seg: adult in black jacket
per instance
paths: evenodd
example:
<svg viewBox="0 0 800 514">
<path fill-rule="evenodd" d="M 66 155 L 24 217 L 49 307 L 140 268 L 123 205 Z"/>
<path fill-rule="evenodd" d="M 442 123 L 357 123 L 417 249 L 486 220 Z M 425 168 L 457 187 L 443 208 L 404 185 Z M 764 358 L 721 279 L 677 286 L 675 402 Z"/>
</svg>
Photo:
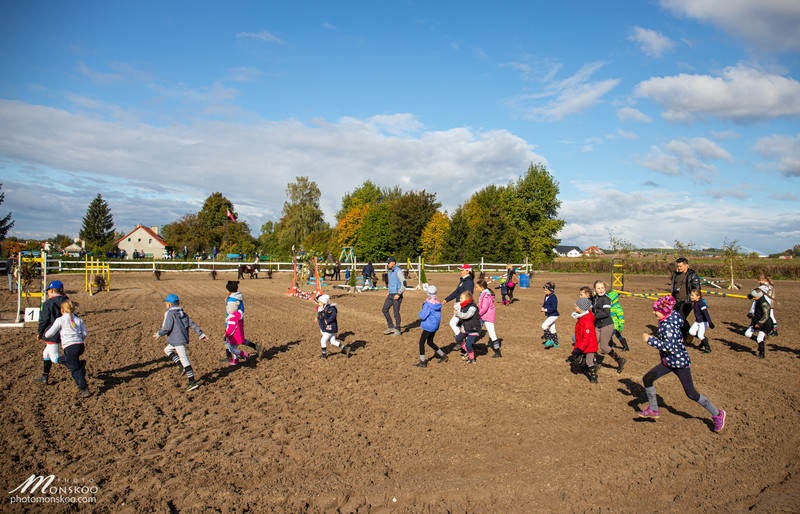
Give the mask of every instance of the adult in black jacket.
<svg viewBox="0 0 800 514">
<path fill-rule="evenodd" d="M 699 275 L 693 269 L 689 268 L 689 261 L 685 258 L 681 257 L 676 260 L 676 270 L 672 276 L 671 295 L 675 298 L 676 302 L 675 310 L 680 314 L 684 321 L 682 332 L 684 340 L 686 340 L 690 326 L 687 320 L 689 314 L 692 310 L 693 306 L 691 300 L 691 291 L 696 289 L 699 290 L 701 286 Z"/>
<path fill-rule="evenodd" d="M 474 292 L 474 273 L 470 265 L 465 264 L 458 268 L 461 274 L 459 283 L 455 290 L 442 301 L 442 308 L 447 303 L 453 300 L 459 301 L 458 300 L 463 292 L 467 291 L 473 294 Z M 458 327 L 459 320 L 454 314 L 449 323 L 450 326 L 456 336 L 460 333 L 459 325 Z"/>
</svg>

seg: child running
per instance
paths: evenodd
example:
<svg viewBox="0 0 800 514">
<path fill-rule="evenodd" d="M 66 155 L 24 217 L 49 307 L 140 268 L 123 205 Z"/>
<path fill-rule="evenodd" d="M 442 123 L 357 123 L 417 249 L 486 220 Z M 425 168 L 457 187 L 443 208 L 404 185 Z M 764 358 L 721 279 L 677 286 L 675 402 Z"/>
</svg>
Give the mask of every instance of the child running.
<svg viewBox="0 0 800 514">
<path fill-rule="evenodd" d="M 66 366 L 79 389 L 78 397 L 85 398 L 90 396 L 85 376 L 85 369 L 86 361 L 78 359 L 85 351 L 84 341 L 87 335 L 86 329 L 82 320 L 74 314 L 75 305 L 71 300 L 67 299 L 61 302 L 60 309 L 61 315 L 51 326 L 44 335 L 50 338 L 58 333 L 61 340 L 61 346 L 64 352 L 63 357 L 54 360 Z"/>
<path fill-rule="evenodd" d="M 327 359 L 327 343 L 329 342 L 333 345 L 341 349 L 347 358 L 349 358 L 351 349 L 350 346 L 346 346 L 335 339 L 338 331 L 338 327 L 337 318 L 338 312 L 336 304 L 330 304 L 330 295 L 323 294 L 316 297 L 315 301 L 317 305 L 317 321 L 319 325 L 322 336 L 321 341 L 321 354 L 320 358 Z"/>
<path fill-rule="evenodd" d="M 515 278 L 515 271 L 512 264 L 507 264 L 507 268 L 506 272 L 502 277 L 500 281 L 502 302 L 503 305 L 509 305 L 513 299 L 514 290 L 516 283 L 514 282 Z M 507 295 L 510 300 L 505 300 Z"/>
<path fill-rule="evenodd" d="M 439 328 L 441 320 L 441 302 L 436 298 L 437 288 L 432 285 L 428 285 L 426 302 L 423 302 L 422 309 L 418 315 L 421 321 L 422 333 L 419 342 L 419 352 L 420 362 L 414 366 L 423 368 L 427 367 L 427 363 L 425 355 L 425 343 L 434 350 L 436 356 L 440 362 L 444 362 L 449 359 L 440 348 L 433 342 L 435 335 Z"/>
<path fill-rule="evenodd" d="M 463 291 L 459 297 L 459 301 L 454 308 L 454 316 L 459 319 L 460 333 L 455 337 L 457 345 L 460 345 L 464 353 L 463 357 L 468 365 L 476 362 L 474 350 L 474 344 L 480 332 L 481 322 L 478 308 L 473 301 L 472 294 L 468 291 Z"/>
<path fill-rule="evenodd" d="M 244 344 L 245 339 L 244 337 L 242 315 L 234 302 L 228 302 L 226 306 L 226 310 L 228 314 L 226 319 L 225 344 L 226 351 L 232 356 L 231 360 L 228 364 L 235 365 L 245 362 L 248 356 L 244 351 L 237 349 L 240 345 Z"/>
<path fill-rule="evenodd" d="M 547 317 L 542 325 L 543 333 L 542 338 L 544 341 L 545 348 L 555 347 L 553 348 L 560 348 L 556 331 L 555 323 L 559 316 L 557 308 L 557 298 L 554 292 L 556 287 L 555 283 L 551 282 L 547 282 L 543 287 L 545 294 L 544 303 L 540 310 Z"/>
<path fill-rule="evenodd" d="M 745 332 L 745 337 L 752 338 L 754 334 L 758 345 L 758 358 L 765 359 L 765 339 L 772 329 L 771 308 L 762 289 L 758 288 L 751 291 L 747 298 L 755 300 L 755 304 L 753 314 L 750 325 Z"/>
<path fill-rule="evenodd" d="M 493 358 L 501 358 L 502 356 L 500 348 L 501 344 L 501 340 L 497 338 L 495 327 L 496 314 L 494 303 L 495 296 L 484 279 L 479 279 L 474 283 L 479 293 L 479 299 L 478 303 L 479 309 L 479 315 L 482 323 L 485 327 L 490 341 L 489 345 L 491 346 L 494 352 Z"/>
<path fill-rule="evenodd" d="M 705 336 L 705 334 L 709 328 L 713 329 L 714 325 L 712 321 L 705 301 L 700 290 L 696 289 L 691 291 L 690 298 L 692 302 L 695 321 L 689 329 L 689 334 L 694 337 L 697 337 L 700 341 L 699 349 L 704 353 L 710 353 L 711 349 L 708 340 Z"/>
<path fill-rule="evenodd" d="M 187 346 L 189 342 L 189 327 L 197 334 L 200 340 L 204 339 L 211 340 L 181 308 L 178 296 L 170 293 L 164 300 L 166 311 L 161 329 L 154 334 L 153 338 L 157 339 L 162 336 L 167 335 L 168 343 L 164 350 L 167 357 L 177 364 L 182 366 L 181 374 L 185 373 L 188 379 L 187 392 L 197 389 L 198 385 L 194 377 L 194 373 L 187 352 Z"/>
<path fill-rule="evenodd" d="M 660 416 L 654 384 L 655 380 L 671 372 L 678 376 L 687 396 L 701 405 L 711 414 L 715 432 L 719 432 L 724 428 L 726 414 L 724 410 L 719 410 L 705 397 L 696 391 L 693 382 L 689 356 L 685 348 L 681 331 L 684 321 L 680 315 L 675 309 L 676 301 L 671 295 L 660 298 L 653 303 L 653 310 L 658 322 L 658 329 L 656 338 L 644 332 L 642 337 L 643 341 L 659 350 L 661 362 L 644 375 L 643 380 L 649 404 L 649 408 L 636 413 L 641 417 L 656 418 Z"/>
<path fill-rule="evenodd" d="M 614 331 L 611 338 L 616 337 L 619 342 L 622 346 L 622 351 L 629 351 L 629 346 L 626 340 L 622 334 L 622 330 L 624 326 L 625 322 L 624 312 L 619 301 L 619 293 L 613 289 L 607 293 L 607 295 L 611 301 L 611 313 L 614 323 Z"/>
<path fill-rule="evenodd" d="M 37 339 L 46 343 L 43 353 L 43 372 L 40 378 L 33 379 L 33 381 L 48 385 L 50 372 L 53 362 L 58 362 L 60 354 L 59 349 L 59 345 L 61 341 L 59 332 L 54 333 L 51 337 L 46 336 L 46 332 L 61 315 L 60 304 L 69 298 L 64 293 L 64 287 L 62 282 L 56 280 L 49 283 L 46 290 L 47 300 L 43 303 L 41 308 L 37 334 Z"/>
<path fill-rule="evenodd" d="M 595 295 L 593 299 L 593 314 L 595 318 L 595 327 L 599 349 L 613 358 L 617 363 L 617 372 L 621 373 L 626 362 L 626 359 L 618 355 L 610 345 L 611 336 L 614 330 L 613 318 L 611 316 L 611 299 L 605 294 L 607 285 L 601 280 L 596 280 L 594 284 Z M 603 360 L 599 359 L 598 366 Z"/>
<path fill-rule="evenodd" d="M 775 312 L 775 289 L 771 278 L 761 273 L 758 277 L 759 287 L 764 293 L 764 295 L 771 308 L 770 313 L 770 317 L 772 321 L 772 328 L 769 334 L 771 336 L 778 336 L 777 326 L 778 327 L 774 312 Z M 755 301 L 753 305 L 755 307 Z"/>
<path fill-rule="evenodd" d="M 582 364 L 585 368 L 590 384 L 597 384 L 597 376 L 595 362 L 595 357 L 598 347 L 594 324 L 594 317 L 591 310 L 591 288 L 583 286 L 579 292 L 579 298 L 575 304 L 575 312 L 572 313 L 572 317 L 576 319 L 575 332 L 575 344 L 571 355 L 567 360 L 580 369 Z"/>
</svg>

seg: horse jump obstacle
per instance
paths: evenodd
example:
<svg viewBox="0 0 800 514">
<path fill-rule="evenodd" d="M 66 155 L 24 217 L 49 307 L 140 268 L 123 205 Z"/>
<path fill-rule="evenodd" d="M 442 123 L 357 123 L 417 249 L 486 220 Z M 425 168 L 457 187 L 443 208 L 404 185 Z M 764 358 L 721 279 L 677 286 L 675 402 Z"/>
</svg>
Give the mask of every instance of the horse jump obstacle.
<svg viewBox="0 0 800 514">
<path fill-rule="evenodd" d="M 614 258 L 612 261 L 612 290 L 618 290 L 615 288 L 619 287 L 618 292 L 624 292 L 624 259 L 618 259 Z"/>
<path fill-rule="evenodd" d="M 289 296 L 292 296 L 308 300 L 313 301 L 316 296 L 323 294 L 319 277 L 317 258 L 315 256 L 314 260 L 315 280 L 316 286 L 314 292 L 304 292 L 297 287 L 297 264 L 296 259 L 293 255 L 293 269 L 292 284 L 285 294 Z"/>
<path fill-rule="evenodd" d="M 92 297 L 94 293 L 93 288 L 97 288 L 98 292 L 105 287 L 106 291 L 110 291 L 110 275 L 109 264 L 97 258 L 87 256 L 85 262 L 85 291 L 89 292 Z"/>
<path fill-rule="evenodd" d="M 47 255 L 43 250 L 40 257 L 31 257 L 25 256 L 20 252 L 18 255 L 17 293 L 17 309 L 16 322 L 22 322 L 22 298 L 36 297 L 41 298 L 41 303 L 45 302 L 45 290 L 47 282 Z M 41 290 L 37 292 L 23 291 L 22 285 L 23 273 L 23 263 L 41 263 L 42 275 L 42 281 Z"/>
</svg>

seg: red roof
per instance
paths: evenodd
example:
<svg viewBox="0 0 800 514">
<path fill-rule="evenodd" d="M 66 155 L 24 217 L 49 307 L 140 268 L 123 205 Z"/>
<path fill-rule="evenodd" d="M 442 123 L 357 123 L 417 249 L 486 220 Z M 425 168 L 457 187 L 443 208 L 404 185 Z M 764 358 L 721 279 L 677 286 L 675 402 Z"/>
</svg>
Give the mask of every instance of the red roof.
<svg viewBox="0 0 800 514">
<path fill-rule="evenodd" d="M 162 238 L 156 233 L 148 227 L 139 225 L 130 232 L 115 242 L 115 245 L 119 243 L 128 237 L 139 229 L 143 230 L 149 235 L 164 246 L 166 247 L 167 245 L 166 241 Z"/>
</svg>

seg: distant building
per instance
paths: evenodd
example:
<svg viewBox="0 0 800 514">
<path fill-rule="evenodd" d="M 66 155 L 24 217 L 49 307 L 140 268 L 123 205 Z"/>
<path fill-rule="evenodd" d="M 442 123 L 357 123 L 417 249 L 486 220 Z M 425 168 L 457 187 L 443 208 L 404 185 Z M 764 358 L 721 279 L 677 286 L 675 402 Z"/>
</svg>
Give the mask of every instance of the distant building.
<svg viewBox="0 0 800 514">
<path fill-rule="evenodd" d="M 579 247 L 575 246 L 556 246 L 553 251 L 558 255 L 564 257 L 571 257 L 575 258 L 580 257 L 582 253 Z"/>
<path fill-rule="evenodd" d="M 83 249 L 81 246 L 76 243 L 73 243 L 62 250 L 67 256 L 74 257 L 79 257 Z"/>
<path fill-rule="evenodd" d="M 590 247 L 586 249 L 582 252 L 584 256 L 599 255 L 604 255 L 604 253 L 602 250 L 595 246 L 590 246 Z"/>
<path fill-rule="evenodd" d="M 150 254 L 160 259 L 164 253 L 167 244 L 158 234 L 158 227 L 147 227 L 139 225 L 129 233 L 114 243 L 118 248 L 125 251 L 127 259 L 132 259 L 134 251 L 145 254 Z"/>
</svg>

